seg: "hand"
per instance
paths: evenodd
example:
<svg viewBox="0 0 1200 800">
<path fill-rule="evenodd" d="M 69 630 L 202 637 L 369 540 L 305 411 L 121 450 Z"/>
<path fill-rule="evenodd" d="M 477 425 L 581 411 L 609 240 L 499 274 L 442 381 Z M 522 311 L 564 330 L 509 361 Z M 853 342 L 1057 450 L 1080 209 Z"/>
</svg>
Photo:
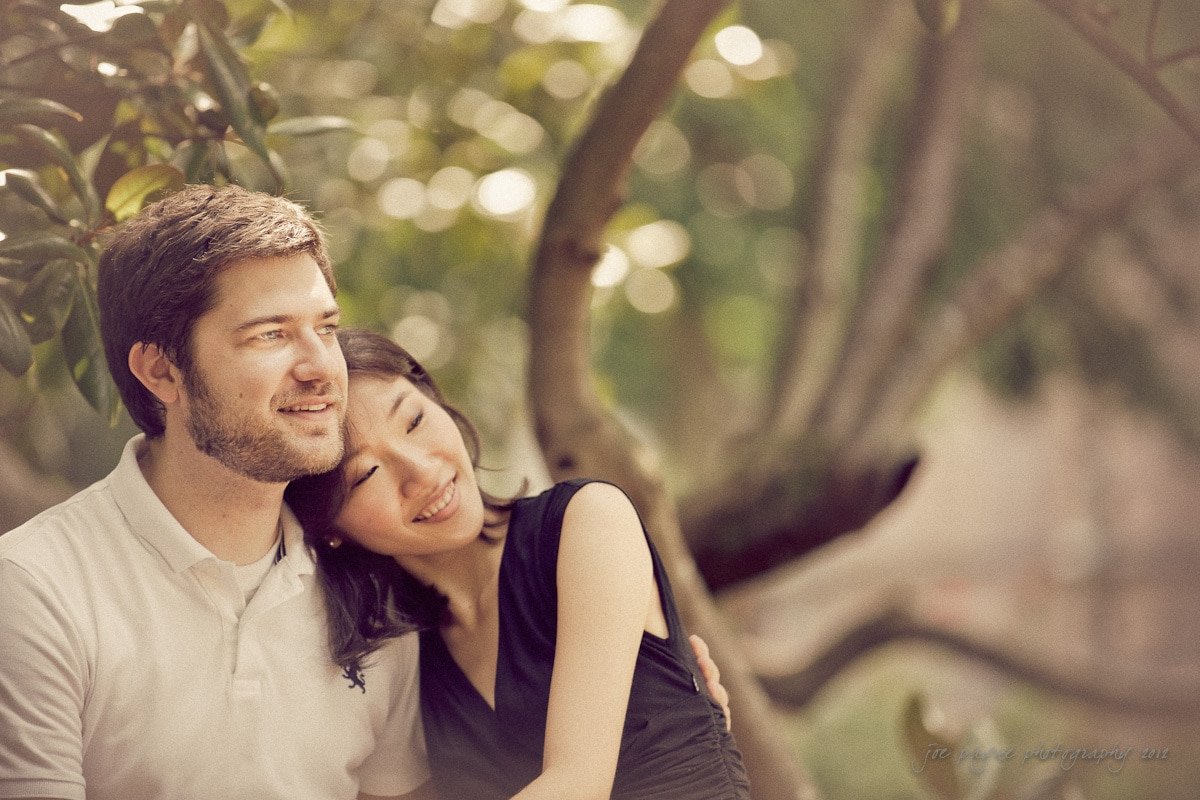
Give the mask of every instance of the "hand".
<svg viewBox="0 0 1200 800">
<path fill-rule="evenodd" d="M 731 714 L 729 706 L 729 696 L 727 691 L 720 681 L 720 671 L 716 664 L 711 658 L 707 644 L 699 635 L 691 635 L 689 638 L 709 694 L 722 708 L 726 721 L 727 730 L 731 729 Z"/>
</svg>

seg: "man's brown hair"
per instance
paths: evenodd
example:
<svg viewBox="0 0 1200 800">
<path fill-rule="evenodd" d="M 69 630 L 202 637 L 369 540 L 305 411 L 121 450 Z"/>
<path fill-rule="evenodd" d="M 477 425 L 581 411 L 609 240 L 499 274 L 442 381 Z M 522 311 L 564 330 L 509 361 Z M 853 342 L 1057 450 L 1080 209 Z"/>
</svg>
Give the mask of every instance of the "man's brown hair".
<svg viewBox="0 0 1200 800">
<path fill-rule="evenodd" d="M 98 298 L 103 344 L 110 372 L 133 421 L 152 439 L 164 433 L 164 409 L 156 397 L 146 389 L 128 367 L 128 355 L 134 344 L 155 345 L 185 374 L 192 372 L 191 334 L 196 321 L 216 304 L 215 280 L 224 268 L 241 261 L 306 253 L 315 260 L 332 292 L 337 292 L 324 237 L 318 225 L 302 207 L 290 200 L 233 186 L 191 185 L 149 206 L 119 227 L 109 240 L 99 261 Z"/>
</svg>

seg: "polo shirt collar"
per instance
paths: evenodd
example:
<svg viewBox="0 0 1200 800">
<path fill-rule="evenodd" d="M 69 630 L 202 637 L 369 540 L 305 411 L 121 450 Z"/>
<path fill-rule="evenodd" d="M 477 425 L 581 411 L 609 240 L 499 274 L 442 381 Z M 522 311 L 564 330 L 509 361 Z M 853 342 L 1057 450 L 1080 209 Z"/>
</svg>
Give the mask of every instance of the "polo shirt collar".
<svg viewBox="0 0 1200 800">
<path fill-rule="evenodd" d="M 138 434 L 127 442 L 117 467 L 109 476 L 109 483 L 115 500 L 131 529 L 141 540 L 160 555 L 174 571 L 181 572 L 200 562 L 216 557 L 186 531 L 164 505 L 148 484 L 140 468 L 137 457 L 147 448 L 145 434 Z"/>
<path fill-rule="evenodd" d="M 162 557 L 173 571 L 182 572 L 203 561 L 217 557 L 187 532 L 160 500 L 146 481 L 137 458 L 147 448 L 145 434 L 138 434 L 128 441 L 117 466 L 108 479 L 114 499 L 134 534 Z M 303 540 L 303 530 L 291 510 L 285 504 L 282 508 L 283 532 L 283 549 L 288 563 L 296 575 L 311 574 L 315 571 L 312 557 Z"/>
<path fill-rule="evenodd" d="M 312 553 L 304 541 L 303 529 L 291 510 L 285 503 L 282 508 L 284 561 L 291 565 L 293 572 L 297 575 L 312 574 L 316 571 Z"/>
</svg>

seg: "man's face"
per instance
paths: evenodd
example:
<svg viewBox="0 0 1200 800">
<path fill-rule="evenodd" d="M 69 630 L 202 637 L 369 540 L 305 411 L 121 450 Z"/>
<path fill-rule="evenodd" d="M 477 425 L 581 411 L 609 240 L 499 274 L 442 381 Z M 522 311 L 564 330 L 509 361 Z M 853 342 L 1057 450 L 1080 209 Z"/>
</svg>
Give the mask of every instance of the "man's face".
<svg viewBox="0 0 1200 800">
<path fill-rule="evenodd" d="M 230 469 L 260 482 L 283 483 L 303 475 L 329 470 L 340 460 L 343 449 L 342 429 L 347 383 L 346 365 L 335 335 L 340 310 L 315 261 L 307 253 L 239 262 L 225 268 L 216 281 L 216 305 L 194 324 L 191 342 L 193 367 L 183 378 L 185 425 L 197 448 Z"/>
</svg>

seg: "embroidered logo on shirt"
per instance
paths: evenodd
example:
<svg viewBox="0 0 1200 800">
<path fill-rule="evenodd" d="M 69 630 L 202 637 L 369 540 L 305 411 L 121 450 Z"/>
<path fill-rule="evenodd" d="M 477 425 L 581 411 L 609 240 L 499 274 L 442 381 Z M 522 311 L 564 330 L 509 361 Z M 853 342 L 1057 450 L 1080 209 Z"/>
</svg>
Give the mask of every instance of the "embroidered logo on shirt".
<svg viewBox="0 0 1200 800">
<path fill-rule="evenodd" d="M 357 665 L 344 667 L 343 673 L 343 677 L 350 681 L 348 688 L 353 688 L 358 687 L 365 695 L 365 677 Z"/>
</svg>

